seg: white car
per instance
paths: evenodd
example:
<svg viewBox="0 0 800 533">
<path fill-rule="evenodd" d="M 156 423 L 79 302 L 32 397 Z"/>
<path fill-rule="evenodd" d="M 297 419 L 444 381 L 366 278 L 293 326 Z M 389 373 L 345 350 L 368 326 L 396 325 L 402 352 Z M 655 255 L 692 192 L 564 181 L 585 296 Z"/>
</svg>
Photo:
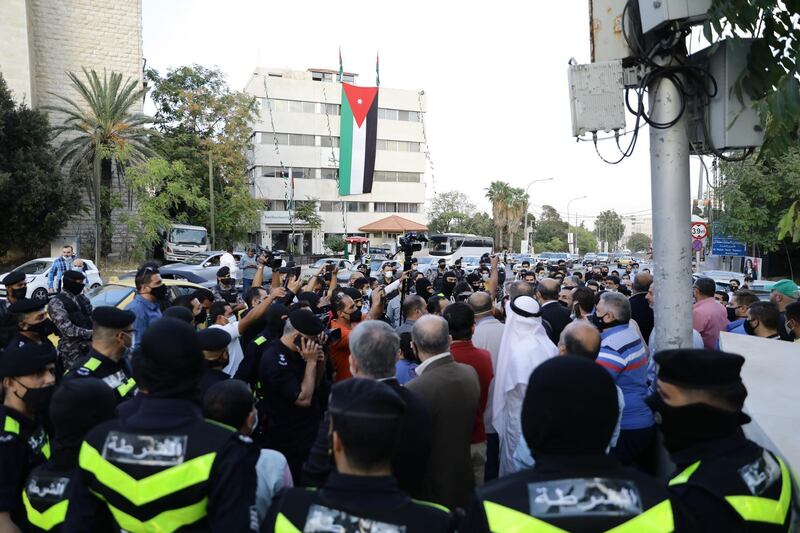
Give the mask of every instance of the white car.
<svg viewBox="0 0 800 533">
<path fill-rule="evenodd" d="M 31 260 L 13 269 L 11 272 L 21 272 L 26 275 L 27 287 L 27 298 L 33 298 L 46 299 L 48 294 L 48 277 L 52 266 L 56 258 L 52 257 L 50 258 L 40 258 Z M 87 288 L 94 288 L 103 284 L 98 270 L 93 261 L 81 258 L 84 263 L 85 267 L 83 271 L 87 278 Z M 0 288 L 0 298 L 6 298 L 7 291 L 4 284 Z M 0 284 L 5 277 L 9 273 L 5 273 L 0 279 Z"/>
</svg>

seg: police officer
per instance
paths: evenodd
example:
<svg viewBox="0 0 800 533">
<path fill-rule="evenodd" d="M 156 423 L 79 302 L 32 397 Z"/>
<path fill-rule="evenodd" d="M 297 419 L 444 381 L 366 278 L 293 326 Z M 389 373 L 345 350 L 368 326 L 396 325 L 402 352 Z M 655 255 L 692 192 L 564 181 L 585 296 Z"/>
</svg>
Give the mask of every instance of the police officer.
<svg viewBox="0 0 800 533">
<path fill-rule="evenodd" d="M 578 356 L 563 356 L 550 359 L 537 367 L 531 375 L 521 411 L 522 432 L 535 460 L 535 467 L 488 483 L 476 491 L 476 498 L 467 515 L 464 531 L 503 533 L 513 531 L 673 531 L 676 521 L 666 488 L 662 483 L 638 471 L 626 469 L 613 457 L 606 453 L 619 413 L 616 387 L 607 372 L 592 361 Z"/>
<path fill-rule="evenodd" d="M 247 531 L 257 528 L 257 520 L 251 524 L 250 509 L 253 504 L 256 486 L 254 469 L 238 467 L 244 453 L 249 454 L 234 431 L 203 419 L 197 400 L 198 386 L 203 370 L 203 356 L 196 333 L 190 325 L 172 318 L 162 318 L 150 326 L 141 339 L 140 350 L 134 355 L 134 367 L 145 391 L 138 409 L 123 419 L 109 421 L 94 428 L 83 442 L 80 453 L 80 469 L 73 483 L 65 526 L 66 531 L 93 531 L 93 518 L 101 507 L 107 506 L 119 528 L 129 531 L 173 531 L 177 529 L 221 531 Z"/>
<path fill-rule="evenodd" d="M 200 387 L 201 399 L 205 396 L 206 391 L 212 386 L 221 381 L 225 381 L 231 377 L 222 370 L 228 365 L 229 360 L 228 351 L 228 346 L 231 340 L 231 336 L 225 330 L 218 328 L 208 328 L 198 333 L 198 337 L 205 361 L 205 367 L 200 382 Z"/>
<path fill-rule="evenodd" d="M 92 344 L 88 354 L 78 359 L 67 374 L 65 379 L 81 378 L 90 376 L 98 378 L 114 391 L 118 403 L 133 398 L 138 390 L 133 374 L 129 353 L 134 342 L 134 334 L 133 324 L 136 318 L 134 313 L 108 306 L 95 308 L 92 315 Z"/>
<path fill-rule="evenodd" d="M 57 328 L 59 337 L 58 346 L 58 355 L 61 366 L 65 369 L 69 369 L 78 358 L 86 354 L 90 349 L 92 337 L 92 306 L 89 300 L 83 293 L 85 285 L 85 276 L 81 271 L 69 270 L 62 275 L 62 291 L 55 295 L 49 302 L 47 306 L 48 314 Z"/>
<path fill-rule="evenodd" d="M 453 273 L 459 282 L 464 280 L 466 275 L 466 271 L 462 269 L 462 257 L 455 260 L 454 266 Z"/>
<path fill-rule="evenodd" d="M 54 324 L 47 315 L 45 308 L 47 301 L 43 299 L 34 298 L 20 300 L 9 306 L 9 310 L 16 318 L 17 331 L 8 343 L 6 348 L 17 347 L 30 343 L 47 345 L 53 347 L 48 337 L 56 331 Z"/>
<path fill-rule="evenodd" d="M 235 279 L 231 277 L 230 268 L 226 266 L 219 268 L 216 274 L 217 280 L 217 284 L 211 290 L 214 295 L 216 301 L 224 301 L 231 305 L 234 313 L 237 313 L 247 307 L 241 295 L 235 285 Z"/>
<path fill-rule="evenodd" d="M 395 443 L 399 435 L 405 404 L 395 391 L 383 383 L 371 379 L 353 378 L 336 384 L 332 387 L 329 408 L 332 429 L 331 448 L 337 470 L 331 473 L 323 487 L 318 490 L 290 489 L 273 505 L 262 531 L 286 531 L 315 530 L 313 526 L 335 528 L 338 524 L 343 531 L 348 524 L 369 523 L 374 530 L 434 533 L 452 531 L 452 517 L 445 507 L 415 501 L 399 489 L 397 482 L 391 474 L 391 460 Z"/>
<path fill-rule="evenodd" d="M 54 368 L 56 353 L 51 344 L 25 343 L 21 346 L 7 349 L 0 357 L 0 375 L 2 379 L 4 398 L 0 411 L 0 531 L 17 531 L 13 524 L 21 524 L 24 513 L 21 496 L 24 482 L 31 469 L 50 458 L 51 450 L 49 438 L 40 420 L 46 414 L 55 383 Z"/>
<path fill-rule="evenodd" d="M 265 327 L 256 338 L 245 347 L 244 357 L 235 374 L 234 378 L 244 381 L 253 389 L 259 408 L 262 407 L 263 393 L 260 387 L 259 372 L 260 365 L 263 354 L 270 346 L 272 342 L 282 336 L 284 326 L 289 314 L 289 310 L 284 304 L 278 302 L 271 304 L 265 313 Z M 258 431 L 262 428 L 256 428 L 256 438 L 258 435 Z M 264 413 L 259 410 L 259 415 L 263 417 Z"/>
<path fill-rule="evenodd" d="M 692 515 L 701 531 L 788 531 L 791 519 L 792 483 L 788 467 L 780 457 L 745 438 L 740 426 L 751 420 L 742 410 L 747 393 L 739 373 L 745 358 L 738 355 L 708 350 L 679 349 L 659 352 L 653 357 L 659 366 L 657 392 L 646 400 L 654 411 L 667 448 L 677 469 L 669 484 L 670 490 Z"/>
<path fill-rule="evenodd" d="M 25 299 L 27 291 L 27 283 L 25 275 L 21 272 L 15 271 L 6 275 L 1 283 L 5 285 L 6 291 L 6 300 L 0 300 L 0 349 L 4 348 L 15 334 L 17 330 L 17 326 L 15 318 L 8 308 L 13 304 L 20 300 Z"/>
<path fill-rule="evenodd" d="M 60 531 L 67 511 L 70 484 L 78 468 L 78 453 L 83 439 L 88 431 L 96 425 L 114 417 L 116 401 L 113 391 L 100 380 L 93 378 L 66 381 L 54 392 L 49 412 L 55 435 L 51 460 L 33 469 L 26 482 L 22 494 L 27 524 L 26 531 Z M 113 523 L 107 511 L 94 518 L 95 531 L 109 531 Z"/>
<path fill-rule="evenodd" d="M 325 364 L 322 346 L 317 341 L 319 336 L 324 330 L 324 324 L 309 309 L 297 309 L 290 312 L 281 337 L 273 341 L 262 354 L 259 371 L 259 379 L 264 398 L 261 408 L 266 418 L 264 446 L 282 452 L 287 459 L 294 479 L 300 479 L 303 463 L 308 456 L 322 417 L 324 396 L 323 381 Z"/>
<path fill-rule="evenodd" d="M 446 270 L 447 262 L 445 258 L 440 258 L 438 261 L 437 268 L 429 268 L 426 274 L 427 279 L 430 281 L 433 287 L 434 293 L 442 292 L 442 287 L 444 276 Z"/>
</svg>

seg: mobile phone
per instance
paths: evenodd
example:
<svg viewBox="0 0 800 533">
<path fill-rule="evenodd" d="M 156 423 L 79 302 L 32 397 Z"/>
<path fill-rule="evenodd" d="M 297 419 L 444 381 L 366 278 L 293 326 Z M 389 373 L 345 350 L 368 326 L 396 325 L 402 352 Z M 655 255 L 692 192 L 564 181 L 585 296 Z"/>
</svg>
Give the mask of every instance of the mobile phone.
<svg viewBox="0 0 800 533">
<path fill-rule="evenodd" d="M 290 271 L 290 276 L 294 276 L 296 279 L 300 279 L 302 268 L 301 266 L 294 266 Z"/>
<path fill-rule="evenodd" d="M 335 266 L 333 263 L 327 263 L 325 266 L 325 271 L 330 273 L 331 272 L 334 270 Z"/>
</svg>

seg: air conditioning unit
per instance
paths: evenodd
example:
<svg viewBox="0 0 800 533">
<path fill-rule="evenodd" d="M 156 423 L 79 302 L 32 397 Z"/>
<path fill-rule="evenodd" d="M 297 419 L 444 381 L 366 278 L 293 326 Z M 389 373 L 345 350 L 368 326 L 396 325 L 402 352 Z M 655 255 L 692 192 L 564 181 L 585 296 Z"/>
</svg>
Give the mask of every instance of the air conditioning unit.
<svg viewBox="0 0 800 533">
<path fill-rule="evenodd" d="M 646 33 L 653 30 L 659 29 L 668 23 L 674 21 L 679 21 L 682 26 L 698 24 L 704 21 L 711 6 L 713 0 L 638 0 L 642 31 Z"/>
</svg>

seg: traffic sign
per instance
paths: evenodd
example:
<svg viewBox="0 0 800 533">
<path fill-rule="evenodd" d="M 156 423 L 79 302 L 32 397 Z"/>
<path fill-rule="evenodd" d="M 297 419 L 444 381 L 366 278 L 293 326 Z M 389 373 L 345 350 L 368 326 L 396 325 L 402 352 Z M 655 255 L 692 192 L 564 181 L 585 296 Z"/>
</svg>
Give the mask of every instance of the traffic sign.
<svg viewBox="0 0 800 533">
<path fill-rule="evenodd" d="M 708 233 L 708 228 L 706 223 L 702 222 L 692 222 L 690 230 L 693 239 L 703 239 L 707 237 Z"/>
<path fill-rule="evenodd" d="M 712 244 L 711 254 L 717 256 L 746 256 L 745 243 L 741 242 L 729 237 L 716 237 L 715 235 Z"/>
<path fill-rule="evenodd" d="M 702 251 L 703 247 L 703 241 L 699 239 L 694 239 L 692 243 L 692 249 L 694 252 L 698 252 Z"/>
</svg>

